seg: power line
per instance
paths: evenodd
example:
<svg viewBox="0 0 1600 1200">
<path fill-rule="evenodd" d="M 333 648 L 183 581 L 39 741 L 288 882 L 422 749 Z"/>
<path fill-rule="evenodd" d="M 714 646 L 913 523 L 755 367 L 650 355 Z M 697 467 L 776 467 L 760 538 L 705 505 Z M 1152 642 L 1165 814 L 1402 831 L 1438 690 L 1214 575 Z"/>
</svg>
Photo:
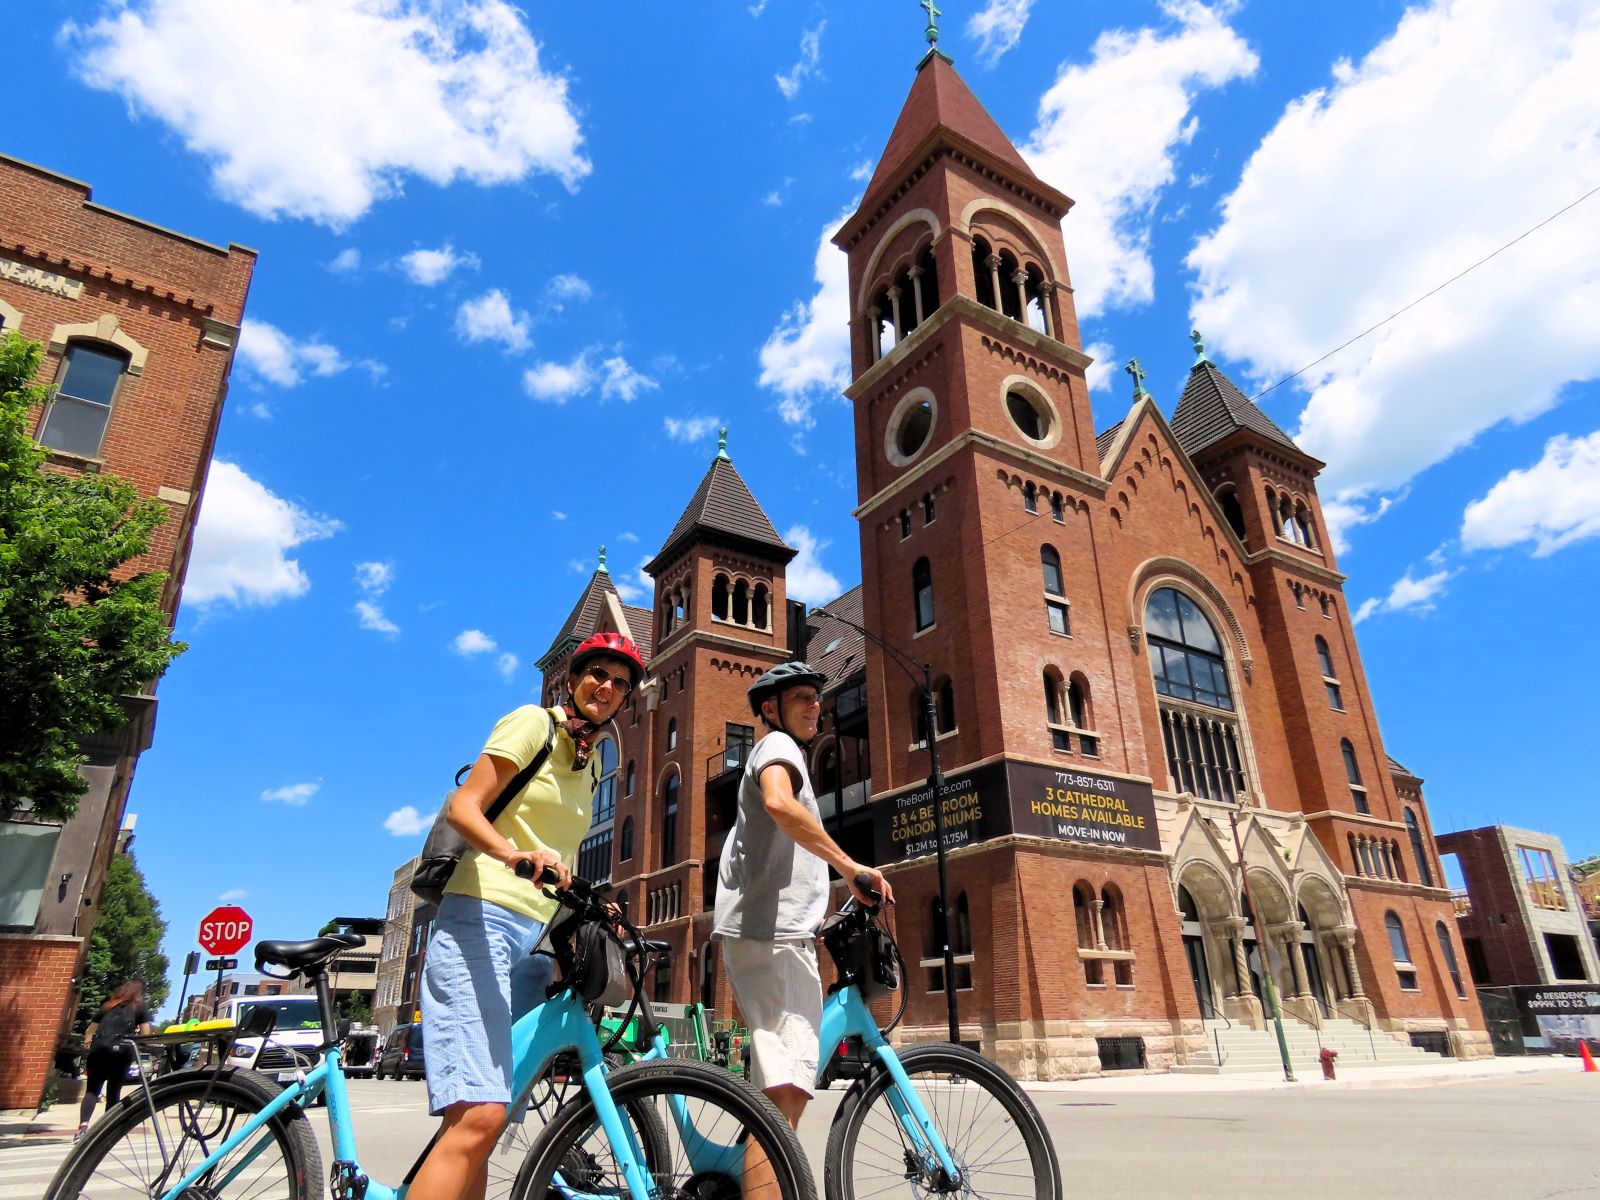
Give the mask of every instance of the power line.
<svg viewBox="0 0 1600 1200">
<path fill-rule="evenodd" d="M 1556 212 L 1410 303 L 1364 330 L 1305 366 L 1271 384 L 1250 398 L 1253 402 L 1280 386 L 1291 381 L 1392 321 L 1470 273 L 1538 230 L 1600 192 L 1599 185 Z"/>
</svg>

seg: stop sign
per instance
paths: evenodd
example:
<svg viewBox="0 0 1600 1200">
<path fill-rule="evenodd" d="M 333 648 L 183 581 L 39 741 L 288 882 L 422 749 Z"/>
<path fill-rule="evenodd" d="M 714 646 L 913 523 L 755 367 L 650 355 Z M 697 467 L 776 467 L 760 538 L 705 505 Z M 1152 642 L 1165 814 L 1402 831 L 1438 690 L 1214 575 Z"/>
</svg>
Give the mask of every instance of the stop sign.
<svg viewBox="0 0 1600 1200">
<path fill-rule="evenodd" d="M 253 926 L 252 918 L 242 909 L 233 905 L 223 905 L 214 909 L 200 921 L 198 939 L 201 947 L 213 955 L 222 956 L 234 954 L 250 942 Z"/>
</svg>

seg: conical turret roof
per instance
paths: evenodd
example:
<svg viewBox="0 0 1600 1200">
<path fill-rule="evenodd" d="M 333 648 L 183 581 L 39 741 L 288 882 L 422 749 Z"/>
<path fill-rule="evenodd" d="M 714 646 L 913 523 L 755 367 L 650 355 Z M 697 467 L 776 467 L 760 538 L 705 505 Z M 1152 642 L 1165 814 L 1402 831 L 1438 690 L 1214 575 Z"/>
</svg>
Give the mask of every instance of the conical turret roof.
<svg viewBox="0 0 1600 1200">
<path fill-rule="evenodd" d="M 894 185 L 907 167 L 907 161 L 940 126 L 964 138 L 1013 170 L 1021 180 L 1036 181 L 1036 175 L 947 59 L 935 52 L 924 59 L 865 192 L 863 206 L 881 190 Z"/>
<path fill-rule="evenodd" d="M 607 569 L 602 565 L 591 577 L 578 601 L 562 625 L 545 654 L 539 661 L 541 665 L 564 652 L 567 645 L 581 640 L 595 630 L 605 606 L 607 594 L 617 595 L 617 590 Z"/>
<path fill-rule="evenodd" d="M 1170 423 L 1173 434 L 1191 457 L 1243 428 L 1304 455 L 1290 436 L 1275 423 L 1256 405 L 1208 358 L 1201 357 L 1193 367 Z"/>
<path fill-rule="evenodd" d="M 728 540 L 757 549 L 780 563 L 788 563 L 798 552 L 783 541 L 726 453 L 719 451 L 686 508 L 656 556 L 645 568 L 652 573 L 691 541 L 710 534 L 714 540 Z"/>
</svg>

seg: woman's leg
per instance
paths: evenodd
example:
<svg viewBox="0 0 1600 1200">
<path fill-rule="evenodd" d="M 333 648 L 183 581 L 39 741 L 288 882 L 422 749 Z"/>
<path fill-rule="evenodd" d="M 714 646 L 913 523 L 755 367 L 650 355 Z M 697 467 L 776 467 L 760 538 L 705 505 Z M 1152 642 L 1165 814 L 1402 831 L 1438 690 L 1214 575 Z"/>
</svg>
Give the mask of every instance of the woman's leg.
<svg viewBox="0 0 1600 1200">
<path fill-rule="evenodd" d="M 415 1177 L 407 1193 L 408 1200 L 484 1200 L 487 1163 L 505 1119 L 505 1104 L 455 1104 L 444 1113 L 440 1137 Z"/>
<path fill-rule="evenodd" d="M 92 1049 L 87 1056 L 85 1087 L 80 1106 L 80 1129 L 88 1124 L 91 1119 L 102 1088 L 106 1082 L 108 1069 L 107 1062 L 109 1051 L 102 1049 Z"/>
<path fill-rule="evenodd" d="M 112 1052 L 109 1070 L 106 1077 L 105 1096 L 108 1110 L 119 1102 L 128 1069 L 133 1060 L 132 1054 L 123 1048 Z"/>
</svg>

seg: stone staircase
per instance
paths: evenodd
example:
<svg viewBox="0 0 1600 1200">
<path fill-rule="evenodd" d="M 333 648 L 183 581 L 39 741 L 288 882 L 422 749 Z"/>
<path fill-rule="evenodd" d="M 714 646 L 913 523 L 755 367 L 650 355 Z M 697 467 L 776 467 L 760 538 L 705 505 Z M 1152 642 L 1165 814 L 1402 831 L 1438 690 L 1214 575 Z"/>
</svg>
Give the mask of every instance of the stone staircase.
<svg viewBox="0 0 1600 1200">
<path fill-rule="evenodd" d="M 1324 1046 L 1338 1051 L 1337 1070 L 1377 1066 L 1418 1065 L 1445 1061 L 1442 1056 L 1414 1047 L 1402 1037 L 1376 1028 L 1370 1032 L 1357 1022 L 1342 1018 L 1327 1020 L 1320 1030 L 1285 1015 L 1284 1025 L 1292 1066 L 1300 1077 L 1320 1074 L 1319 1050 Z M 1205 1045 L 1184 1064 L 1173 1066 L 1174 1073 L 1205 1074 L 1280 1071 L 1281 1061 L 1275 1030 L 1270 1022 L 1264 1030 L 1255 1030 L 1236 1022 L 1230 1028 L 1224 1020 L 1205 1021 Z"/>
</svg>

